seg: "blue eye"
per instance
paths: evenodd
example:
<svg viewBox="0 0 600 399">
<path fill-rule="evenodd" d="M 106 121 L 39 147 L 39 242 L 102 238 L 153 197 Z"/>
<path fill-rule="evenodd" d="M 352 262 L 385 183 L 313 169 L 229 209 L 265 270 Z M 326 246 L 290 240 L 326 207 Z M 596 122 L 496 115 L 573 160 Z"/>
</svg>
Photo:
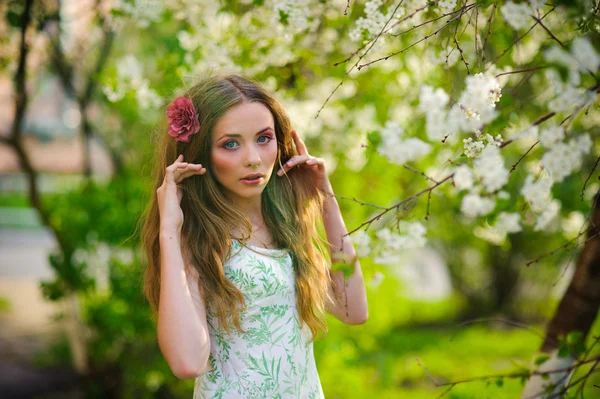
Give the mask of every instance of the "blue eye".
<svg viewBox="0 0 600 399">
<path fill-rule="evenodd" d="M 231 146 L 229 145 L 231 144 L 235 144 L 235 141 L 226 141 L 228 142 L 224 143 L 223 147 L 227 149 L 231 149 L 235 147 Z"/>
<path fill-rule="evenodd" d="M 265 135 L 260 137 L 259 136 L 259 140 L 263 138 L 268 139 L 264 141 L 261 141 L 261 143 L 267 143 L 274 139 L 274 137 L 270 135 Z"/>
</svg>

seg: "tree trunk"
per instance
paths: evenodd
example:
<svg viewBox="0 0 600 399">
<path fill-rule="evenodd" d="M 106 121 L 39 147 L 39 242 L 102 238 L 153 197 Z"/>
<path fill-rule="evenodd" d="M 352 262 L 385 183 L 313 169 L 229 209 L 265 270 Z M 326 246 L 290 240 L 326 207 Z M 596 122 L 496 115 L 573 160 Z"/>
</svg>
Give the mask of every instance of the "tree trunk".
<svg viewBox="0 0 600 399">
<path fill-rule="evenodd" d="M 595 197 L 589 220 L 589 226 L 586 236 L 586 242 L 578 258 L 575 271 L 570 284 L 548 326 L 544 341 L 540 349 L 541 353 L 551 354 L 551 359 L 543 364 L 544 371 L 568 367 L 575 361 L 574 357 L 557 358 L 558 345 L 558 336 L 567 336 L 570 332 L 581 331 L 584 342 L 597 315 L 600 302 L 600 190 Z M 531 378 L 526 385 L 521 398 L 543 398 L 543 386 L 552 383 L 558 383 L 552 393 L 557 393 L 567 384 L 569 379 L 567 373 L 551 374 L 550 379 L 544 380 L 537 376 Z"/>
</svg>

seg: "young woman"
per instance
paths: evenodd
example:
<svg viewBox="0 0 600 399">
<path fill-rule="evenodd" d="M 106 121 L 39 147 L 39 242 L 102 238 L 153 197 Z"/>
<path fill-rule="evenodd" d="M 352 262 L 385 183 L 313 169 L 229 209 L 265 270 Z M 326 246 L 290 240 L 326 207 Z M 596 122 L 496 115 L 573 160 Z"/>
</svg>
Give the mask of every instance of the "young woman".
<svg viewBox="0 0 600 399">
<path fill-rule="evenodd" d="M 290 122 L 282 106 L 256 82 L 239 76 L 211 76 L 193 86 L 167 108 L 168 132 L 160 133 L 156 158 L 156 192 L 146 212 L 142 239 L 148 262 L 145 278 L 145 292 L 157 315 L 158 345 L 175 375 L 180 378 L 196 378 L 194 398 L 322 398 L 323 394 L 313 355 L 313 342 L 319 332 L 328 331 L 321 317 L 325 310 L 346 324 L 363 324 L 368 318 L 366 293 L 361 269 L 345 226 L 322 159 L 311 156 Z M 346 282 L 341 271 L 330 272 L 317 226 L 324 227 L 331 260 L 353 264 L 354 271 Z"/>
</svg>

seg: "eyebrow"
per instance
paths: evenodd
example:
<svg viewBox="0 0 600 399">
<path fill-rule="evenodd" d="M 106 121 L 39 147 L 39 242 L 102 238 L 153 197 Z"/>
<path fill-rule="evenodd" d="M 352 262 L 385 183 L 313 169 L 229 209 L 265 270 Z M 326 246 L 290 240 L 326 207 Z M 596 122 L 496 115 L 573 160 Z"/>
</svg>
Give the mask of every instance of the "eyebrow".
<svg viewBox="0 0 600 399">
<path fill-rule="evenodd" d="M 216 141 L 218 141 L 227 137 L 232 138 L 243 137 L 239 134 L 226 134 L 222 136 Z M 264 128 L 255 134 L 255 136 L 257 136 L 268 131 L 273 131 L 273 128 L 269 127 L 265 127 L 267 128 Z"/>
</svg>

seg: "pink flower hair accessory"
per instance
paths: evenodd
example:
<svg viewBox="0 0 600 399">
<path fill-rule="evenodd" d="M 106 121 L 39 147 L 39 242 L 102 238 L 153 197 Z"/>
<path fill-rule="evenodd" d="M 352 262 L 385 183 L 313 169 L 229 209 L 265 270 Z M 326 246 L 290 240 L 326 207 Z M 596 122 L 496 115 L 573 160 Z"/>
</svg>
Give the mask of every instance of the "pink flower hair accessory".
<svg viewBox="0 0 600 399">
<path fill-rule="evenodd" d="M 191 100 L 182 96 L 175 99 L 172 105 L 167 108 L 168 123 L 169 127 L 168 132 L 170 136 L 174 137 L 176 141 L 185 142 L 189 142 L 190 136 L 199 132 L 200 129 L 199 116 L 195 109 Z"/>
</svg>

